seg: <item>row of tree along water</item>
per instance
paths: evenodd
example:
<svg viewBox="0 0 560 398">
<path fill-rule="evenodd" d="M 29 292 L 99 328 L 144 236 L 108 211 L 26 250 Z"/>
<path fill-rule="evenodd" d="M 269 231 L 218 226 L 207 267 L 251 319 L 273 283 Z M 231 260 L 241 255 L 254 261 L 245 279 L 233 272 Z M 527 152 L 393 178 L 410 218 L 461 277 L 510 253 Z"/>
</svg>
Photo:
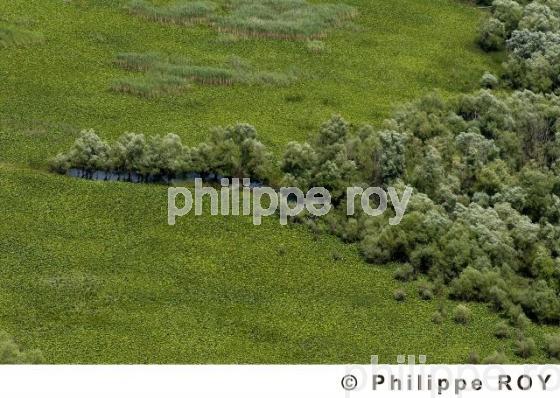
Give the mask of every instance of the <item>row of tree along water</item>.
<svg viewBox="0 0 560 398">
<path fill-rule="evenodd" d="M 520 324 L 529 320 L 554 323 L 560 321 L 560 144 L 560 97 L 523 91 L 499 96 L 485 90 L 446 102 L 433 94 L 401 109 L 378 130 L 367 125 L 354 127 L 337 115 L 324 123 L 314 139 L 307 143 L 290 142 L 278 160 L 258 138 L 256 130 L 247 124 L 215 129 L 207 141 L 191 148 L 182 144 L 178 135 L 148 137 L 128 133 L 109 145 L 91 131 L 83 133 L 68 152 L 58 155 L 51 164 L 59 173 L 78 168 L 89 179 L 100 171 L 125 175 L 134 180 L 169 179 L 192 173 L 254 179 L 275 186 L 297 186 L 304 190 L 314 186 L 326 187 L 331 193 L 335 210 L 323 218 L 299 217 L 295 221 L 307 223 L 317 232 L 324 231 L 335 234 L 345 241 L 358 243 L 364 256 L 370 261 L 380 263 L 395 261 L 403 263 L 402 278 L 427 278 L 433 286 L 448 286 L 452 295 L 462 299 L 486 301 Z M 414 186 L 415 192 L 400 226 L 390 226 L 384 216 L 372 218 L 360 212 L 346 216 L 345 191 L 350 186 Z"/>
</svg>

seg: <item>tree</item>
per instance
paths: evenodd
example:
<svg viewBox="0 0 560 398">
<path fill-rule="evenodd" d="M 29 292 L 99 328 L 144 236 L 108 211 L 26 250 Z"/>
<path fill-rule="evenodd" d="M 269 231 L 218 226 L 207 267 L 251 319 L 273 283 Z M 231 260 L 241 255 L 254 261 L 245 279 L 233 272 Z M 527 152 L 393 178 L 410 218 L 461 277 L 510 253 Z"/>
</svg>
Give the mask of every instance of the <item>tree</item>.
<svg viewBox="0 0 560 398">
<path fill-rule="evenodd" d="M 97 134 L 92 130 L 83 130 L 71 149 L 67 156 L 68 161 L 71 166 L 85 171 L 87 176 L 90 177 L 94 171 L 107 168 L 108 160 L 109 147 L 105 141 L 101 140 Z"/>
<path fill-rule="evenodd" d="M 546 5 L 535 1 L 536 2 L 529 3 L 524 9 L 522 18 L 519 22 L 519 29 L 532 31 L 551 32 L 558 31 L 560 28 L 560 20 L 556 14 Z"/>
<path fill-rule="evenodd" d="M 381 131 L 379 135 L 381 146 L 381 155 L 379 161 L 379 169 L 381 170 L 382 182 L 387 183 L 404 175 L 406 162 L 406 156 L 405 147 L 407 139 L 405 135 L 394 131 Z"/>
<path fill-rule="evenodd" d="M 492 4 L 493 8 L 493 16 L 504 24 L 505 30 L 508 35 L 513 31 L 517 29 L 519 22 L 523 16 L 524 10 L 522 6 L 518 2 L 511 0 L 494 0 Z"/>
<path fill-rule="evenodd" d="M 134 171 L 139 172 L 142 167 L 142 163 L 146 150 L 146 142 L 143 134 L 125 133 L 110 147 L 109 156 L 109 161 L 110 167 L 118 173 L 127 172 L 129 173 L 129 181 L 131 178 L 131 173 Z"/>
<path fill-rule="evenodd" d="M 269 181 L 274 173 L 273 168 L 272 154 L 268 150 L 264 144 L 253 138 L 243 140 L 241 147 L 241 162 L 243 170 L 243 177 L 247 177 L 255 179 L 261 182 Z"/>
<path fill-rule="evenodd" d="M 147 143 L 144 156 L 141 165 L 141 169 L 143 174 L 155 176 L 164 176 L 167 178 L 173 177 L 177 172 L 181 170 L 181 166 L 183 159 L 183 148 L 180 137 L 174 134 L 169 134 L 165 136 L 154 136 L 149 139 Z"/>
<path fill-rule="evenodd" d="M 490 18 L 483 22 L 479 29 L 479 43 L 482 48 L 487 51 L 496 51 L 501 49 L 504 47 L 506 36 L 506 28 L 504 23 L 499 20 L 495 18 Z"/>
<path fill-rule="evenodd" d="M 301 181 L 301 186 L 305 187 L 309 185 L 309 180 L 317 165 L 317 156 L 314 149 L 307 143 L 302 144 L 295 142 L 289 142 L 280 163 L 280 167 L 281 171 L 292 176 Z"/>
</svg>

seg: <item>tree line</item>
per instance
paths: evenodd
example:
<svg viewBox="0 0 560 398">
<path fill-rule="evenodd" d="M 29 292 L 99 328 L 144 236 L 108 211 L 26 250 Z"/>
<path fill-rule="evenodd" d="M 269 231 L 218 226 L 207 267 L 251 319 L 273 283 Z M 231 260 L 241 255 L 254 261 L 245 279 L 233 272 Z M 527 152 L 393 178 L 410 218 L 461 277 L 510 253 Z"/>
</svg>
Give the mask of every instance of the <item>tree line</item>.
<svg viewBox="0 0 560 398">
<path fill-rule="evenodd" d="M 278 161 L 258 138 L 255 128 L 246 124 L 214 129 L 206 141 L 192 148 L 183 145 L 177 135 L 146 137 L 140 134 L 126 133 L 110 145 L 92 131 L 83 132 L 68 152 L 58 155 L 52 162 L 53 169 L 63 173 L 70 168 L 83 169 L 87 176 L 97 170 L 139 174 L 144 177 L 162 175 L 169 177 L 187 173 L 214 174 L 228 177 L 251 178 L 277 186 L 296 186 L 304 190 L 317 186 L 328 188 L 337 210 L 319 219 L 303 216 L 294 221 L 309 224 L 314 230 L 336 234 L 346 242 L 357 242 L 367 260 L 376 263 L 400 262 L 408 269 L 409 279 L 426 278 L 434 285 L 448 286 L 454 298 L 488 302 L 519 324 L 530 320 L 542 323 L 560 322 L 560 161 L 560 135 L 557 131 L 560 114 L 560 96 L 521 91 L 499 96 L 488 90 L 445 101 L 436 95 L 429 95 L 401 109 L 378 130 L 368 125 L 353 126 L 337 115 L 324 123 L 314 139 L 307 143 L 290 142 Z M 413 186 L 416 192 L 400 225 L 391 227 L 383 217 L 372 218 L 360 212 L 346 217 L 345 189 L 350 186 Z"/>
</svg>

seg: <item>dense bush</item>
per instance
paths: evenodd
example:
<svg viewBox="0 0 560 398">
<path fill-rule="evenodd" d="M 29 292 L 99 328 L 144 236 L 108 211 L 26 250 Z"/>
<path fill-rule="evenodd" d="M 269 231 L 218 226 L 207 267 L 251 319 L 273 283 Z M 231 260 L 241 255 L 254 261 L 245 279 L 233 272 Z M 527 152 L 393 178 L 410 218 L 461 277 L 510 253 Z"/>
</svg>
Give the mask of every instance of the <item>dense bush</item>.
<svg viewBox="0 0 560 398">
<path fill-rule="evenodd" d="M 535 341 L 531 338 L 522 337 L 515 341 L 514 346 L 514 351 L 516 355 L 522 358 L 526 359 L 533 355 L 536 347 Z"/>
<path fill-rule="evenodd" d="M 145 138 L 142 134 L 126 133 L 111 145 L 102 140 L 91 130 L 83 132 L 68 152 L 56 156 L 51 163 L 52 169 L 62 174 L 71 169 L 80 169 L 84 177 L 91 178 L 96 171 L 111 172 L 126 176 L 131 179 L 132 174 L 139 175 L 143 181 L 162 178 L 168 180 L 173 177 L 196 173 L 206 178 L 209 174 L 231 178 L 250 178 L 264 183 L 272 177 L 271 154 L 258 139 L 256 130 L 248 124 L 238 124 L 224 128 L 217 128 L 213 130 L 208 140 L 193 148 L 185 147 L 178 136 L 174 134 Z"/>
<path fill-rule="evenodd" d="M 479 38 L 479 43 L 482 48 L 487 51 L 494 51 L 502 49 L 504 47 L 506 35 L 506 31 L 504 23 L 499 20 L 495 18 L 491 18 L 484 21 L 480 27 Z"/>
<path fill-rule="evenodd" d="M 466 306 L 462 304 L 458 304 L 455 308 L 453 312 L 453 320 L 457 323 L 465 325 L 469 323 L 472 317 L 472 313 L 470 309 Z"/>
<path fill-rule="evenodd" d="M 4 332 L 0 331 L 0 364 L 40 364 L 45 362 L 44 357 L 39 350 L 22 351 L 12 338 Z"/>
<path fill-rule="evenodd" d="M 524 1 L 502 0 L 495 0 L 492 4 L 492 16 L 483 23 L 480 30 L 479 42 L 481 47 L 488 51 L 493 51 L 507 48 L 509 58 L 505 64 L 505 78 L 513 88 L 526 88 L 539 92 L 551 92 L 559 88 L 560 84 L 556 66 L 560 61 L 560 8 L 557 1 L 544 0 Z"/>
<path fill-rule="evenodd" d="M 406 299 L 406 295 L 405 291 L 401 289 L 397 289 L 394 293 L 394 298 L 395 300 L 400 302 L 405 300 Z"/>
<path fill-rule="evenodd" d="M 508 359 L 506 355 L 502 352 L 495 351 L 493 353 L 486 357 L 482 360 L 482 364 L 487 364 L 485 365 L 492 364 L 503 364 L 508 363 Z"/>
<path fill-rule="evenodd" d="M 547 353 L 551 358 L 555 358 L 560 360 L 560 334 L 555 334 L 557 335 L 549 335 L 545 336 L 545 350 Z"/>
</svg>

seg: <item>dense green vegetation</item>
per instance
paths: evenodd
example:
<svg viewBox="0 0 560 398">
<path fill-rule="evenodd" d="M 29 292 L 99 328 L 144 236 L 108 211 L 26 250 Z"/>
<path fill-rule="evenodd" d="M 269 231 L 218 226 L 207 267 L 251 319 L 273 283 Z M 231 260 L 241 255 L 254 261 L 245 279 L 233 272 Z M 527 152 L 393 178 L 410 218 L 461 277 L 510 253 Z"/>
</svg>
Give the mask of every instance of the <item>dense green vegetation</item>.
<svg viewBox="0 0 560 398">
<path fill-rule="evenodd" d="M 560 86 L 560 79 L 557 72 L 557 66 L 560 61 L 560 0 L 539 0 L 531 1 L 497 0 L 493 2 L 486 0 L 477 0 L 483 4 L 492 4 L 492 16 L 485 21 L 481 27 L 479 42 L 483 48 L 489 51 L 501 49 L 505 47 L 508 51 L 508 59 L 504 66 L 504 79 L 507 86 L 518 89 L 525 88 L 538 92 L 546 92 L 557 91 Z"/>
<path fill-rule="evenodd" d="M 553 133 L 559 99 L 530 93 L 496 94 L 486 91 L 449 100 L 449 95 L 473 90 L 486 70 L 495 74 L 502 54 L 484 57 L 474 42 L 481 11 L 451 0 L 345 1 L 357 10 L 351 24 L 331 29 L 324 41 L 278 41 L 276 37 L 246 38 L 247 26 L 226 35 L 207 24 L 204 1 L 186 9 L 165 1 L 151 3 L 158 17 L 180 13 L 188 19 L 178 23 L 154 23 L 131 15 L 126 2 L 76 0 L 71 2 L 18 0 L 0 6 L 8 22 L 26 24 L 45 34 L 46 40 L 31 47 L 2 49 L 0 71 L 9 77 L 0 82 L 0 198 L 7 210 L 0 228 L 0 328 L 9 331 L 23 347 L 39 347 L 49 362 L 169 362 L 210 363 L 255 362 L 363 362 L 376 353 L 389 362 L 400 353 L 427 353 L 431 362 L 542 362 L 558 356 L 557 233 L 557 150 Z M 146 178 L 192 172 L 251 177 L 277 184 L 328 186 L 339 209 L 326 219 L 302 218 L 286 229 L 271 220 L 255 228 L 247 217 L 185 217 L 174 229 L 166 225 L 166 186 L 77 180 L 46 173 L 47 161 L 76 141 L 73 147 L 50 164 L 60 172 L 75 166 L 89 176 L 97 169 L 139 174 Z M 123 96 L 108 89 L 114 80 L 139 78 L 129 65 L 156 51 L 165 70 L 177 66 L 168 60 L 196 59 L 181 66 L 219 65 L 234 54 L 247 60 L 256 71 L 297 69 L 298 80 L 287 86 L 234 85 L 225 87 L 196 85 L 168 96 Z M 416 194 L 401 225 L 390 230 L 386 219 L 342 216 L 343 190 L 349 183 L 415 186 Z M 419 99 L 382 124 L 393 106 L 435 89 L 443 94 Z M 488 306 L 477 301 L 489 302 L 509 320 L 505 328 Z M 486 73 L 482 84 L 495 88 L 497 79 Z M 352 124 L 337 116 L 317 128 L 334 113 L 342 113 Z M 346 245 L 324 231 L 356 244 Z M 468 302 L 449 302 L 447 296 Z M 378 265 L 367 266 L 362 257 Z"/>
</svg>

